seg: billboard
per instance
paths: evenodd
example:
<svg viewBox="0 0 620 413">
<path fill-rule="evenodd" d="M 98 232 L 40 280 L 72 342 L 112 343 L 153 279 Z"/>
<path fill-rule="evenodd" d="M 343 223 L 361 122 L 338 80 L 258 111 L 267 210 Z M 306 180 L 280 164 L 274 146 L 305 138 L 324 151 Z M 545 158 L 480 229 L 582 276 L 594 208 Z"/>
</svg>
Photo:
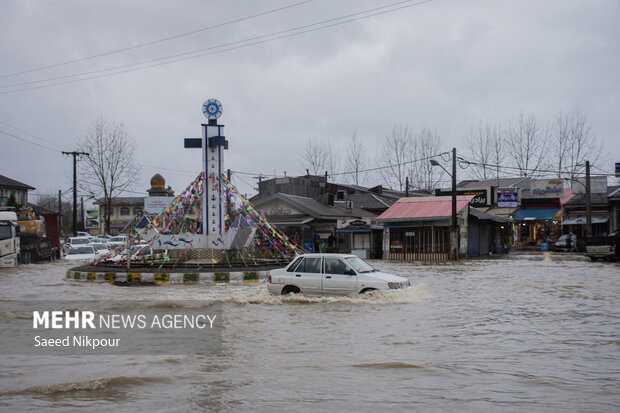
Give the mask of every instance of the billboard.
<svg viewBox="0 0 620 413">
<path fill-rule="evenodd" d="M 144 203 L 144 211 L 149 214 L 159 214 L 161 211 L 169 206 L 175 198 L 173 197 L 146 197 Z"/>
<path fill-rule="evenodd" d="M 616 178 L 620 178 L 620 163 L 615 163 L 615 176 Z"/>
<path fill-rule="evenodd" d="M 538 180 L 531 179 L 531 198 L 559 198 L 563 196 L 563 179 L 536 179 Z"/>
<path fill-rule="evenodd" d="M 607 194 L 607 176 L 590 176 L 590 193 L 602 193 Z M 581 194 L 586 192 L 585 190 L 586 186 L 585 184 L 586 180 L 585 177 L 577 177 L 571 184 L 572 192 L 575 194 Z"/>
<path fill-rule="evenodd" d="M 501 208 L 516 208 L 518 205 L 518 188 L 514 187 L 497 187 L 497 206 Z"/>
<path fill-rule="evenodd" d="M 99 228 L 99 210 L 86 210 L 85 223 L 85 229 L 94 229 Z"/>
</svg>

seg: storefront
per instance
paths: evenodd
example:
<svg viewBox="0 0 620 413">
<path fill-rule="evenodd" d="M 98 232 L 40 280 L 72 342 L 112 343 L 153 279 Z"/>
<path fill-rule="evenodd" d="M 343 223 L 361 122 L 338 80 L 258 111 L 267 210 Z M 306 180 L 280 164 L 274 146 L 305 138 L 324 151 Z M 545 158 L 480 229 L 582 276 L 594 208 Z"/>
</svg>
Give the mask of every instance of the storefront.
<svg viewBox="0 0 620 413">
<path fill-rule="evenodd" d="M 384 224 L 383 245 L 383 256 L 387 259 L 411 261 L 447 261 L 450 256 L 450 223 L 452 199 L 450 196 L 435 196 L 433 197 L 409 198 L 402 198 L 378 217 L 378 221 Z M 458 255 L 467 256 L 467 227 L 468 205 L 475 196 L 469 195 L 457 196 L 457 226 L 459 233 L 457 244 Z"/>
<path fill-rule="evenodd" d="M 561 209 L 521 209 L 515 212 L 513 218 L 516 223 L 515 228 L 515 244 L 521 246 L 532 245 L 536 245 L 539 241 L 543 242 L 552 236 L 554 227 L 561 219 Z"/>
</svg>

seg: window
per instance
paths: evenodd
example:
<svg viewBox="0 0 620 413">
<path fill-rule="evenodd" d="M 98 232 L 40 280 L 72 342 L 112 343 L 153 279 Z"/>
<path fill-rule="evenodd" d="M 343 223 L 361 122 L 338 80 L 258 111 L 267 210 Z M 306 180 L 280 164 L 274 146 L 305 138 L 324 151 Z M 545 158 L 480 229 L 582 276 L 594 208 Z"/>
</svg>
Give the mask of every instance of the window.
<svg viewBox="0 0 620 413">
<path fill-rule="evenodd" d="M 304 258 L 302 262 L 298 266 L 294 272 L 317 273 L 321 273 L 322 258 Z"/>
<path fill-rule="evenodd" d="M 139 216 L 143 214 L 143 212 L 142 208 L 134 208 L 134 215 Z"/>
<path fill-rule="evenodd" d="M 127 207 L 123 207 L 121 208 L 120 209 L 120 214 L 121 216 L 125 216 L 130 215 L 129 210 L 129 208 Z"/>
<path fill-rule="evenodd" d="M 307 258 L 303 261 L 305 261 L 305 271 L 303 272 L 310 273 L 321 273 L 321 270 L 322 258 Z"/>
<path fill-rule="evenodd" d="M 287 270 L 287 272 L 294 272 L 295 270 L 295 269 L 303 259 L 304 258 L 297 258 L 289 267 Z"/>
<path fill-rule="evenodd" d="M 347 265 L 341 260 L 336 258 L 325 258 L 325 274 L 346 274 L 346 270 L 348 269 Z"/>
<path fill-rule="evenodd" d="M 0 225 L 0 240 L 4 240 L 12 238 L 12 227 L 9 225 Z"/>
</svg>

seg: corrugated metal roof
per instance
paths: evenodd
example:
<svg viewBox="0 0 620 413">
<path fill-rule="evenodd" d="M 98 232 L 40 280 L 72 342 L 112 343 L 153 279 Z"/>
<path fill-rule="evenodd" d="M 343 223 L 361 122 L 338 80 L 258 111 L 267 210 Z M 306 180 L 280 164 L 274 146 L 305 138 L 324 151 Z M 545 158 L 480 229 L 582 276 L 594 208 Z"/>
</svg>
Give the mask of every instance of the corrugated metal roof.
<svg viewBox="0 0 620 413">
<path fill-rule="evenodd" d="M 428 197 L 402 198 L 393 205 L 378 217 L 379 220 L 400 220 L 426 218 L 451 217 L 451 205 L 452 196 L 432 196 Z M 459 195 L 457 198 L 457 213 L 464 209 L 474 197 L 473 195 Z"/>
</svg>

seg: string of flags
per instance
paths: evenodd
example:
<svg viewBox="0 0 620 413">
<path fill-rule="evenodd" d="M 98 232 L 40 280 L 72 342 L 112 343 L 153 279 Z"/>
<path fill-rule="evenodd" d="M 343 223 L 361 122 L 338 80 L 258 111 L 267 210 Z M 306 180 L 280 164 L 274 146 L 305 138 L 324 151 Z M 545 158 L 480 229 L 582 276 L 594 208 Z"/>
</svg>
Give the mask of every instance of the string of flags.
<svg viewBox="0 0 620 413">
<path fill-rule="evenodd" d="M 149 246 L 153 249 L 166 249 L 167 245 L 177 247 L 181 241 L 188 246 L 188 250 L 180 250 L 179 259 L 187 255 L 189 249 L 197 248 L 187 234 L 196 234 L 200 232 L 199 223 L 202 219 L 202 208 L 203 192 L 207 182 L 205 173 L 201 173 L 192 181 L 182 193 L 175 197 L 169 206 L 165 208 L 157 215 L 147 220 L 146 224 L 136 230 L 130 237 L 130 244 L 141 246 L 135 255 L 140 255 Z M 253 206 L 223 174 L 219 180 L 210 175 L 208 180 L 211 187 L 222 185 L 223 192 L 230 207 L 230 214 L 235 218 L 242 216 L 248 223 L 256 228 L 256 235 L 252 244 L 253 248 L 237 248 L 242 259 L 246 258 L 256 260 L 256 252 L 263 258 L 272 258 L 279 255 L 284 258 L 289 258 L 306 252 L 303 248 L 268 221 L 266 217 Z M 122 245 L 112 251 L 105 257 L 94 263 L 95 265 L 101 262 L 113 262 L 120 266 L 125 264 L 116 258 L 127 249 Z M 172 262 L 170 256 L 167 252 L 161 263 L 160 268 L 166 263 Z M 226 215 L 225 220 L 228 224 L 225 228 L 230 229 L 230 224 L 234 221 L 233 217 Z M 163 234 L 173 236 L 162 243 Z M 220 192 L 213 190 L 214 195 Z"/>
</svg>

